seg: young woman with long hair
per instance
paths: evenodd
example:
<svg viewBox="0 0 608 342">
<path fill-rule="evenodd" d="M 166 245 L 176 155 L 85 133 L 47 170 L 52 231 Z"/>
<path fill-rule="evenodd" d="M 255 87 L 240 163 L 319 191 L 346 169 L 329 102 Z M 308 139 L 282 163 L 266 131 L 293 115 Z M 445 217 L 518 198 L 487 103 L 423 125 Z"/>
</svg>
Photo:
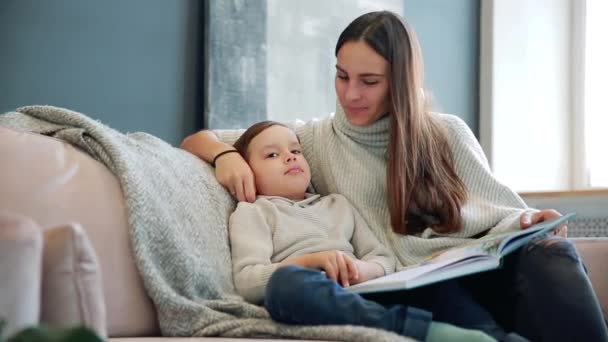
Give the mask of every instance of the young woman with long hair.
<svg viewBox="0 0 608 342">
<path fill-rule="evenodd" d="M 294 127 L 301 140 L 304 154 L 310 163 L 314 190 L 320 194 L 341 193 L 357 208 L 380 241 L 395 255 L 399 268 L 415 264 L 436 251 L 465 243 L 484 234 L 526 228 L 535 223 L 561 216 L 554 210 L 531 210 L 517 194 L 494 178 L 482 149 L 466 124 L 455 116 L 431 112 L 424 89 L 421 51 L 415 33 L 399 15 L 385 11 L 364 14 L 349 24 L 339 37 L 335 52 L 337 57 L 335 86 L 339 104 L 333 116 Z M 565 238 L 567 229 L 564 225 L 553 235 L 534 240 L 505 259 L 503 269 L 377 298 L 392 303 L 401 300 L 432 311 L 434 319 L 473 329 L 479 329 L 500 340 L 608 340 L 607 328 L 596 296 L 573 244 Z M 256 192 L 251 170 L 240 156 L 229 152 L 215 161 L 217 179 L 240 201 L 253 202 Z M 226 150 L 243 131 L 202 131 L 186 138 L 181 147 L 207 161 Z"/>
</svg>

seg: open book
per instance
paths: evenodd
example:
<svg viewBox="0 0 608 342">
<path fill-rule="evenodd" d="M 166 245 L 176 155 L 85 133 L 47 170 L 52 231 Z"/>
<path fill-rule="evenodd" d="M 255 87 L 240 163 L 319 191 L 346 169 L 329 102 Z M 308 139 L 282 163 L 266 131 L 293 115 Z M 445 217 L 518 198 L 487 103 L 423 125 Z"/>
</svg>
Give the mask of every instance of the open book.
<svg viewBox="0 0 608 342">
<path fill-rule="evenodd" d="M 525 244 L 538 235 L 544 234 L 565 224 L 567 220 L 575 216 L 574 212 L 559 218 L 538 223 L 526 229 L 498 234 L 490 234 L 468 243 L 437 252 L 421 263 L 411 266 L 392 274 L 347 287 L 346 290 L 355 293 L 364 293 L 411 289 L 441 281 L 499 268 L 502 262 L 502 258 Z"/>
</svg>

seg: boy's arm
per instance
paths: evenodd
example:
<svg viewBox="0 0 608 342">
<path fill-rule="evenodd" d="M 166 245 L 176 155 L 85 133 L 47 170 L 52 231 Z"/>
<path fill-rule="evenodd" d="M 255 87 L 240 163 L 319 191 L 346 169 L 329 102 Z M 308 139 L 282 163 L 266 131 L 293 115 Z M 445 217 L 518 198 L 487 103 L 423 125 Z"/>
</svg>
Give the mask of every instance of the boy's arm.
<svg viewBox="0 0 608 342">
<path fill-rule="evenodd" d="M 359 268 L 360 274 L 359 278 L 357 282 L 360 282 L 386 275 L 394 272 L 395 268 L 395 258 L 390 252 L 378 239 L 371 230 L 364 219 L 355 208 L 351 206 L 354 217 L 355 226 L 351 242 L 353 246 L 355 255 L 358 260 L 357 264 Z"/>
<path fill-rule="evenodd" d="M 256 204 L 241 202 L 231 216 L 229 222 L 229 236 L 230 240 L 233 270 L 233 278 L 236 290 L 248 302 L 257 304 L 263 301 L 265 288 L 272 273 L 279 267 L 278 263 L 273 264 L 271 260 L 273 253 L 272 229 L 260 209 Z"/>
</svg>

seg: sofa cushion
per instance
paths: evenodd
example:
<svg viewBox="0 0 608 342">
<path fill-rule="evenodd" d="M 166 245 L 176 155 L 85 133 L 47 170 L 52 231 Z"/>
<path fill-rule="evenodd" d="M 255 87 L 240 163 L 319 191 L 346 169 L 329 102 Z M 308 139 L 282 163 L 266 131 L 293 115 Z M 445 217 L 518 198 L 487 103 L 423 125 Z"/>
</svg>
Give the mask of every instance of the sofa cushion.
<svg viewBox="0 0 608 342">
<path fill-rule="evenodd" d="M 71 223 L 44 231 L 44 237 L 42 279 L 43 285 L 41 295 L 40 319 L 41 323 L 59 327 L 70 327 L 81 324 L 93 329 L 101 336 L 106 336 L 106 325 L 105 308 L 100 270 L 95 253 L 83 229 L 79 224 Z"/>
<path fill-rule="evenodd" d="M 0 212 L 0 318 L 6 321 L 6 326 L 3 332 L 5 338 L 26 327 L 37 325 L 39 316 L 42 243 L 42 234 L 39 226 L 31 220 L 21 216 Z M 4 340 L 1 335 L 0 340 Z"/>
<path fill-rule="evenodd" d="M 602 238 L 574 238 L 573 241 L 587 268 L 589 277 L 600 302 L 601 308 L 607 320 L 608 318 L 608 274 L 606 271 L 606 263 L 608 260 L 608 240 L 607 236 Z"/>
<path fill-rule="evenodd" d="M 153 304 L 145 291 L 134 261 L 129 239 L 127 211 L 119 182 L 107 168 L 76 148 L 62 141 L 38 134 L 16 131 L 0 126 L 0 201 L 0 208 L 31 217 L 45 230 L 69 222 L 79 222 L 86 232 L 98 257 L 102 273 L 107 315 L 108 336 L 142 336 L 157 335 L 159 331 Z"/>
</svg>

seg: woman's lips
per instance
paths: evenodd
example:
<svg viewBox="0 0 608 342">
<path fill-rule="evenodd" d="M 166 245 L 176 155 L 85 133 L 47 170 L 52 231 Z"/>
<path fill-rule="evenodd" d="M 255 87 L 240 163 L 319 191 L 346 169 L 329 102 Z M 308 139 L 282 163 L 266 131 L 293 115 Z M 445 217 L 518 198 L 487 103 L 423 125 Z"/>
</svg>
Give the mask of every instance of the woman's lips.
<svg viewBox="0 0 608 342">
<path fill-rule="evenodd" d="M 346 107 L 346 109 L 345 110 L 350 114 L 358 115 L 366 113 L 368 108 L 366 107 Z"/>
</svg>

